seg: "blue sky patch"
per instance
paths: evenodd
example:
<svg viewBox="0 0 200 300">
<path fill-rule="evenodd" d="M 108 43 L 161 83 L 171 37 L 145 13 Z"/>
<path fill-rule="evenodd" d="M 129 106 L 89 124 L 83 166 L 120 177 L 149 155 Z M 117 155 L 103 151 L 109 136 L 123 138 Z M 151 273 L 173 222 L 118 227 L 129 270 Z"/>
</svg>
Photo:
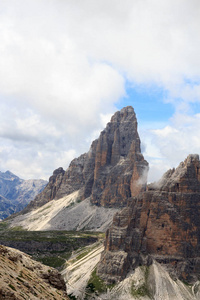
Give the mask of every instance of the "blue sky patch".
<svg viewBox="0 0 200 300">
<path fill-rule="evenodd" d="M 125 106 L 129 105 L 133 106 L 137 116 L 138 121 L 142 120 L 146 122 L 167 122 L 174 112 L 174 108 L 172 104 L 164 101 L 167 97 L 167 92 L 163 89 L 159 87 L 155 86 L 143 86 L 139 85 L 131 86 L 130 84 L 126 84 L 126 90 L 127 96 L 122 99 L 117 105 L 117 108 L 120 109 Z"/>
</svg>

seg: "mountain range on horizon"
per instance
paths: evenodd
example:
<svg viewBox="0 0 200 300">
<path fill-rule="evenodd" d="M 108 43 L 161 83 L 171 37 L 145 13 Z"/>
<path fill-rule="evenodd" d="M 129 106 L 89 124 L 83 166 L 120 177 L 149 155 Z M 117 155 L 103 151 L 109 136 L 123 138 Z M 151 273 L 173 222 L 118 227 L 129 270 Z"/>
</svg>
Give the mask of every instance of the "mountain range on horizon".
<svg viewBox="0 0 200 300">
<path fill-rule="evenodd" d="M 6 218 L 12 214 L 21 211 L 29 202 L 35 198 L 35 196 L 43 190 L 47 183 L 47 181 L 40 179 L 36 179 L 24 180 L 20 178 L 11 172 L 9 170 L 5 172 L 0 172 L 0 219 Z"/>
</svg>

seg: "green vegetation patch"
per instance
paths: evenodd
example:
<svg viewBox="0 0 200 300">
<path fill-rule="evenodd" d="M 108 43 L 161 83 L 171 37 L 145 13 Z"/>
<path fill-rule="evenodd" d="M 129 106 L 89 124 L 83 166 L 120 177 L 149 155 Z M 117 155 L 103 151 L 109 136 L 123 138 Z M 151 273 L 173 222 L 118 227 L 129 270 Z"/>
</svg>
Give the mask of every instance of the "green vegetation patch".
<svg viewBox="0 0 200 300">
<path fill-rule="evenodd" d="M 69 299 L 76 300 L 77 300 L 77 296 L 76 298 L 73 294 L 70 294 L 68 295 Z"/>
<path fill-rule="evenodd" d="M 79 249 L 76 251 L 77 255 L 75 258 L 70 261 L 71 264 L 72 262 L 72 264 L 80 260 L 86 256 L 94 250 L 96 249 L 96 251 L 98 250 L 98 246 L 100 246 L 101 242 L 97 242 L 99 243 L 96 243 L 90 247 L 90 246 L 83 247 Z"/>
<path fill-rule="evenodd" d="M 8 286 L 15 291 L 16 291 L 16 288 L 11 284 L 8 285 Z"/>
<path fill-rule="evenodd" d="M 19 226 L 9 229 L 7 222 L 0 222 L 0 243 L 3 245 L 19 249 L 20 251 L 25 252 L 30 255 L 35 259 L 45 264 L 58 269 L 62 269 L 65 264 L 66 260 L 68 260 L 73 252 L 81 248 L 82 249 L 86 246 L 90 245 L 100 240 L 105 236 L 104 233 L 94 232 L 87 232 L 65 231 L 28 231 L 24 230 Z M 83 257 L 92 250 L 85 250 L 85 254 L 80 252 L 80 256 Z"/>
<path fill-rule="evenodd" d="M 8 224 L 7 222 L 3 221 L 1 221 L 0 224 L 0 231 L 3 231 L 7 229 L 9 225 Z"/>
<path fill-rule="evenodd" d="M 86 298 L 84 299 L 87 299 L 87 295 L 94 294 L 100 294 L 106 292 L 108 288 L 110 289 L 114 287 L 114 285 L 106 285 L 102 279 L 96 274 L 96 268 L 95 268 L 91 275 L 91 276 L 86 287 Z"/>
<path fill-rule="evenodd" d="M 17 277 L 17 280 L 23 283 L 24 283 L 24 279 L 23 281 L 20 277 Z"/>
<path fill-rule="evenodd" d="M 104 282 L 96 273 L 96 267 L 95 269 L 92 273 L 87 285 L 87 288 L 89 288 L 89 290 L 94 289 L 94 291 L 99 291 L 97 292 L 102 293 L 106 291 L 107 289 L 107 287 Z"/>
<path fill-rule="evenodd" d="M 142 297 L 147 296 L 151 299 L 152 299 L 150 291 L 149 291 L 147 282 L 149 273 L 149 267 L 145 266 L 140 267 L 143 269 L 144 273 L 145 281 L 141 286 L 137 287 L 136 287 L 134 282 L 132 283 L 131 290 L 131 295 L 134 297 L 138 298 Z"/>
<path fill-rule="evenodd" d="M 65 231 L 31 231 L 23 230 L 21 226 L 17 226 L 8 230 L 8 224 L 3 222 L 1 223 L 0 221 L 0 239 L 6 240 L 19 241 L 28 241 L 32 240 L 40 242 L 40 241 L 45 242 L 43 241 L 52 242 L 71 242 L 75 243 L 80 240 L 93 239 L 94 242 L 103 237 L 103 233 L 95 232 L 87 232 Z"/>
<path fill-rule="evenodd" d="M 46 265 L 54 268 L 61 269 L 62 267 L 65 263 L 65 259 L 63 257 L 57 256 L 47 256 L 45 257 L 38 257 L 37 260 Z"/>
<path fill-rule="evenodd" d="M 149 292 L 147 287 L 146 284 L 144 284 L 138 288 L 135 288 L 134 285 L 132 285 L 131 290 L 131 295 L 135 297 L 139 297 L 137 298 L 144 296 L 149 296 Z"/>
<path fill-rule="evenodd" d="M 26 231 L 26 229 L 25 229 L 21 226 L 16 226 L 11 228 L 10 227 L 10 231 Z"/>
</svg>

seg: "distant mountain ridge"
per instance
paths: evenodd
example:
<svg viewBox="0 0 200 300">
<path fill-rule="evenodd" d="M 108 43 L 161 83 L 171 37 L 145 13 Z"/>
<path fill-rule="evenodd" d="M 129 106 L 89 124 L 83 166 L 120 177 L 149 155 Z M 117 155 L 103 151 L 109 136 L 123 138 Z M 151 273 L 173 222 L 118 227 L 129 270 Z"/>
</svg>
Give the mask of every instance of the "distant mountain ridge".
<svg viewBox="0 0 200 300">
<path fill-rule="evenodd" d="M 35 196 L 43 190 L 47 183 L 47 181 L 40 179 L 36 179 L 24 180 L 20 178 L 11 172 L 10 171 L 2 172 L 0 170 L 0 219 L 4 219 L 14 213 L 18 212 L 24 208 L 29 202 L 35 198 Z"/>
</svg>

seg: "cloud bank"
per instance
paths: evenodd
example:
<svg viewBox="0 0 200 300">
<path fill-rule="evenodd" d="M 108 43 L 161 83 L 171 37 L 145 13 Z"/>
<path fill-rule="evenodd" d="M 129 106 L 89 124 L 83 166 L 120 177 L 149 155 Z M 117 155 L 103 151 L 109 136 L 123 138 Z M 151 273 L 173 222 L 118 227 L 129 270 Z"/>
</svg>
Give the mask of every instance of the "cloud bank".
<svg viewBox="0 0 200 300">
<path fill-rule="evenodd" d="M 200 4 L 198 0 L 179 0 L 171 1 L 145 0 L 125 1 L 121 2 L 100 0 L 71 1 L 53 0 L 9 1 L 2 0 L 0 6 L 0 149 L 0 160 L 1 170 L 9 169 L 23 178 L 41 177 L 46 178 L 59 166 L 66 168 L 72 158 L 87 150 L 92 139 L 105 125 L 109 115 L 116 110 L 116 106 L 123 106 L 123 99 L 126 99 L 126 82 L 135 85 L 144 85 L 149 88 L 153 85 L 167 91 L 168 97 L 162 100 L 174 105 L 174 115 L 164 128 L 152 129 L 150 124 L 149 128 L 142 133 L 146 147 L 145 157 L 149 160 L 153 171 L 150 180 L 157 178 L 163 168 L 179 163 L 181 157 L 193 152 L 199 152 L 199 135 L 196 129 L 199 125 L 199 114 L 191 109 L 191 105 L 200 101 L 200 36 L 198 32 L 200 27 Z M 129 99 L 130 105 L 134 104 L 134 99 Z M 152 153 L 153 148 L 158 154 Z"/>
</svg>

